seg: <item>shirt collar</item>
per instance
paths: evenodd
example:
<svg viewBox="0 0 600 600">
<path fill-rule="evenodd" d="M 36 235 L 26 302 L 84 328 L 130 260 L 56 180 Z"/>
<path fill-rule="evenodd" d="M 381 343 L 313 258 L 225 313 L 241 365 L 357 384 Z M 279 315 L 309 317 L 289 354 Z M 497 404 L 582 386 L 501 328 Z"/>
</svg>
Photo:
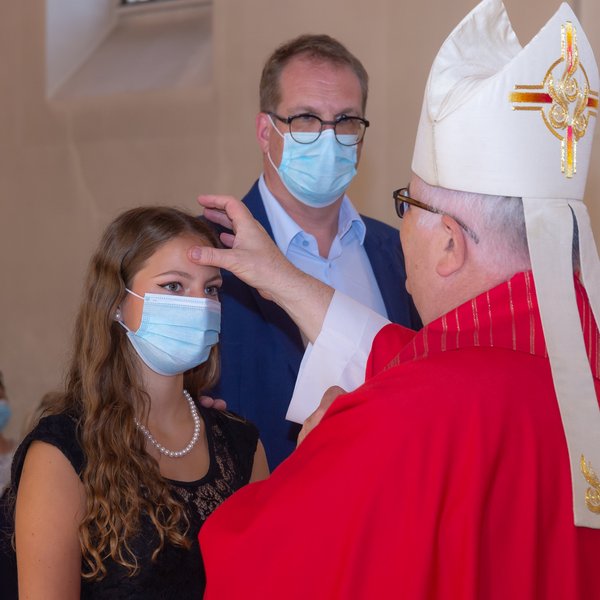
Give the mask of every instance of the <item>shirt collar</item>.
<svg viewBox="0 0 600 600">
<path fill-rule="evenodd" d="M 297 235 L 308 235 L 302 229 L 288 214 L 267 187 L 262 173 L 258 182 L 259 189 L 268 219 L 273 231 L 274 240 L 282 252 L 287 253 L 290 244 Z M 362 246 L 366 232 L 366 227 L 358 212 L 352 204 L 346 194 L 344 194 L 339 213 L 337 237 L 342 238 L 350 231 L 354 231 L 357 238 Z"/>
<path fill-rule="evenodd" d="M 345 194 L 340 207 L 340 212 L 338 224 L 338 234 L 340 238 L 343 238 L 351 229 L 354 230 L 355 234 L 361 245 L 363 245 L 366 232 L 366 227 L 360 215 L 347 196 Z"/>
</svg>

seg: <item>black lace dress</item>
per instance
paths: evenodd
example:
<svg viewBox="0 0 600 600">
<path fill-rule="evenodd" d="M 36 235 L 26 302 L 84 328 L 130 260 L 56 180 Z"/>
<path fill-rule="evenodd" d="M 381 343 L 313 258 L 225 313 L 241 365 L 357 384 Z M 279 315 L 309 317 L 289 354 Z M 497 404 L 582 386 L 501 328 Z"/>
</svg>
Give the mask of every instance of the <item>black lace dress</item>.
<svg viewBox="0 0 600 600">
<path fill-rule="evenodd" d="M 94 582 L 82 580 L 81 598 L 89 599 L 134 600 L 170 599 L 185 600 L 189 598 L 201 599 L 205 584 L 205 576 L 198 543 L 198 532 L 207 517 L 230 495 L 249 481 L 259 433 L 252 424 L 219 411 L 198 407 L 205 423 L 210 457 L 210 466 L 206 476 L 196 482 L 181 482 L 169 480 L 173 494 L 186 507 L 190 525 L 188 535 L 192 545 L 189 550 L 168 545 L 161 551 L 155 561 L 151 560 L 152 551 L 157 547 L 157 535 L 147 516 L 142 516 L 141 531 L 130 543 L 142 569 L 136 577 L 129 577 L 123 567 L 111 561 L 104 562 L 108 572 L 104 579 Z M 9 541 L 14 528 L 11 497 L 15 495 L 28 446 L 35 440 L 47 442 L 59 448 L 72 464 L 77 473 L 82 473 L 86 460 L 77 439 L 75 419 L 65 414 L 44 417 L 38 425 L 25 439 L 16 452 L 12 470 L 12 482 L 0 501 L 0 522 L 2 539 L 0 543 L 0 595 L 3 600 L 17 598 L 16 558 Z"/>
</svg>

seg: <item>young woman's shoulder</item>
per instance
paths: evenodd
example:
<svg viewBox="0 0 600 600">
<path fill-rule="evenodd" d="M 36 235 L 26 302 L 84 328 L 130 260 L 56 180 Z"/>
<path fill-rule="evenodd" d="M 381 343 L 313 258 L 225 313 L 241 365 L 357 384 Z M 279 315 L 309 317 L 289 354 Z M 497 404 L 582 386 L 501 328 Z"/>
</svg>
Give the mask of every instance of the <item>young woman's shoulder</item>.
<svg viewBox="0 0 600 600">
<path fill-rule="evenodd" d="M 12 482 L 18 486 L 25 458 L 32 443 L 38 441 L 47 443 L 57 448 L 69 461 L 77 473 L 81 474 L 85 465 L 85 458 L 78 439 L 78 420 L 73 414 L 66 412 L 42 417 L 36 425 L 23 440 L 16 451 L 12 467 Z"/>
<path fill-rule="evenodd" d="M 259 432 L 254 424 L 240 416 L 232 412 L 200 407 L 200 410 L 206 424 L 207 429 L 212 428 L 224 442 L 227 448 L 223 450 L 237 458 L 238 469 L 247 483 L 251 474 L 253 462 L 259 438 Z M 215 440 L 214 434 L 211 439 Z"/>
<path fill-rule="evenodd" d="M 211 420 L 220 427 L 236 435 L 241 436 L 246 439 L 255 446 L 259 436 L 258 428 L 252 422 L 237 414 L 226 410 L 208 409 L 204 409 L 209 411 Z"/>
</svg>

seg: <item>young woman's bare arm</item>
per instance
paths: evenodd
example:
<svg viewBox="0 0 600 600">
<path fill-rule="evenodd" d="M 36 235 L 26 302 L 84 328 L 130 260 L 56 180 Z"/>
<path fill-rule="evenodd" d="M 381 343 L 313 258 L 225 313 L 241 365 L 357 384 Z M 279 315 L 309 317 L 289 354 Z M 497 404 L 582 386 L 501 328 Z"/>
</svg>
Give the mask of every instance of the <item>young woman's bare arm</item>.
<svg viewBox="0 0 600 600">
<path fill-rule="evenodd" d="M 80 598 L 81 566 L 81 551 L 78 536 L 78 528 L 84 505 L 83 485 L 68 460 L 55 446 L 37 441 L 32 444 L 27 453 L 17 493 L 15 529 L 19 592 L 19 598 L 26 600 L 74 600 Z"/>
</svg>

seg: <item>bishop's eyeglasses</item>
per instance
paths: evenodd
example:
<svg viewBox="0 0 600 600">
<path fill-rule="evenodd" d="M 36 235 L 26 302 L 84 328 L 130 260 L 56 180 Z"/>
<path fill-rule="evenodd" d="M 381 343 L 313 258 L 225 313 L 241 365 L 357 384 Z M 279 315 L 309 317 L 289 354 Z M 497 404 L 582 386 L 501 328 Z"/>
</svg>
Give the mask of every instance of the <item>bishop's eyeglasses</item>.
<svg viewBox="0 0 600 600">
<path fill-rule="evenodd" d="M 409 205 L 412 205 L 435 214 L 446 215 L 452 218 L 467 234 L 477 244 L 479 243 L 479 239 L 476 233 L 463 222 L 463 221 L 449 213 L 410 197 L 409 192 L 409 188 L 405 187 L 394 191 L 393 194 L 396 212 L 399 218 L 403 218 Z"/>
</svg>

